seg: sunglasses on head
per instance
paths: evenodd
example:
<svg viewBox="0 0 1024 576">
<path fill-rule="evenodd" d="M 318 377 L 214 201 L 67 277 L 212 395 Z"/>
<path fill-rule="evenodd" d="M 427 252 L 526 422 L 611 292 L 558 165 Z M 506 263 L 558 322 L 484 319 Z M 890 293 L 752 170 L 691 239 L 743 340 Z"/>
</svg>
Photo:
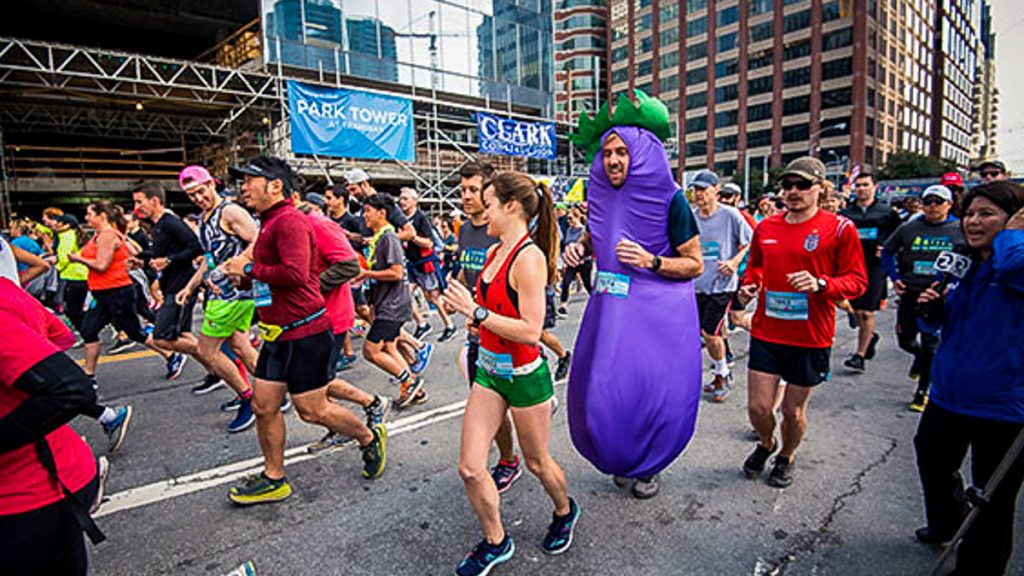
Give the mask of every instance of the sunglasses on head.
<svg viewBox="0 0 1024 576">
<path fill-rule="evenodd" d="M 793 188 L 803 191 L 809 190 L 813 185 L 813 183 L 804 179 L 787 179 L 780 182 L 781 190 L 787 190 Z"/>
<path fill-rule="evenodd" d="M 981 177 L 986 177 L 990 178 L 997 177 L 1001 174 L 1001 171 L 995 170 L 988 170 L 980 172 Z"/>
<path fill-rule="evenodd" d="M 930 196 L 922 200 L 922 203 L 925 205 L 933 206 L 945 204 L 947 201 L 941 197 L 935 196 Z"/>
</svg>

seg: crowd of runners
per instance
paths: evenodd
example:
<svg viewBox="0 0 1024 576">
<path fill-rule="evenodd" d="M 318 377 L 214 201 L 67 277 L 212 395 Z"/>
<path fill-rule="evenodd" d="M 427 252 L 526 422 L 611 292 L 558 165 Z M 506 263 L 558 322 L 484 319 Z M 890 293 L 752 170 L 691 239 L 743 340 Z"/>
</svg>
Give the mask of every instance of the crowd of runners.
<svg viewBox="0 0 1024 576">
<path fill-rule="evenodd" d="M 237 186 L 226 186 L 201 165 L 180 172 L 178 185 L 196 209 L 183 218 L 169 208 L 164 187 L 144 181 L 132 189 L 132 207 L 96 200 L 79 214 L 48 208 L 38 222 L 19 220 L 0 244 L 0 319 L 6 327 L 0 352 L 0 532 L 0 565 L 39 566 L 38 573 L 85 574 L 86 554 L 82 533 L 101 539 L 88 514 L 99 507 L 112 456 L 124 448 L 137 406 L 99 403 L 110 378 L 99 362 L 103 330 L 111 328 L 107 355 L 144 345 L 165 359 L 165 379 L 177 380 L 190 360 L 207 372 L 191 391 L 200 396 L 227 385 L 234 398 L 210 408 L 224 412 L 227 434 L 255 428 L 264 470 L 230 488 L 228 498 L 239 506 L 277 502 L 293 494 L 285 467 L 285 412 L 293 407 L 301 420 L 324 428 L 324 437 L 307 448 L 317 453 L 353 440 L 360 448 L 363 477 L 374 480 L 387 470 L 388 415 L 429 402 L 429 387 L 454 376 L 430 371 L 433 343 L 464 339 L 459 365 L 468 389 L 458 470 L 484 537 L 457 566 L 458 575 L 485 574 L 516 552 L 500 514 L 501 495 L 528 469 L 541 482 L 554 510 L 540 546 L 556 555 L 570 548 L 582 508 L 548 446 L 552 415 L 559 410 L 553 384 L 566 380 L 576 359 L 551 331 L 559 318 L 570 316 L 571 294 L 586 292 L 589 298 L 625 297 L 630 287 L 604 274 L 588 231 L 588 205 L 558 205 L 547 186 L 520 172 L 498 172 L 481 160 L 462 166 L 460 210 L 432 217 L 422 210 L 415 189 L 379 193 L 365 170 L 349 169 L 342 184 L 310 186 L 282 159 L 262 156 L 229 171 Z M 923 543 L 947 543 L 968 510 L 958 469 L 970 447 L 975 482 L 984 483 L 1024 423 L 1024 331 L 1024 193 L 998 160 L 980 165 L 981 184 L 967 191 L 958 173 L 948 173 L 914 200 L 895 205 L 879 197 L 876 177 L 860 172 L 847 192 L 832 185 L 820 160 L 804 156 L 787 165 L 776 190 L 743 207 L 743 190 L 705 169 L 674 192 L 659 218 L 667 224 L 667 249 L 660 253 L 623 236 L 612 255 L 623 266 L 694 286 L 700 336 L 709 361 L 703 392 L 709 402 L 736 401 L 730 333 L 749 331 L 746 385 L 753 451 L 735 458 L 743 474 L 783 489 L 799 477 L 797 451 L 807 431 L 812 391 L 830 379 L 837 317 L 858 330 L 856 350 L 841 366 L 862 374 L 887 339 L 909 354 L 908 409 L 924 413 L 915 439 L 927 524 L 916 535 Z M 1014 503 L 1024 475 L 1024 461 L 1018 461 L 960 547 L 957 573 L 1001 574 L 1011 556 Z M 594 162 L 614 188 L 630 182 L 629 145 L 611 133 Z M 342 376 L 360 357 L 397 385 L 395 397 L 368 393 Z M 97 420 L 109 444 L 89 447 L 66 423 L 79 414 Z M 643 500 L 657 495 L 661 483 L 657 474 L 613 480 Z M 876 315 L 887 306 L 897 306 L 895 333 L 889 337 Z M 943 258 L 968 263 L 959 273 L 936 264 Z M 65 353 L 81 346 L 81 367 Z M 492 441 L 498 458 L 489 465 Z"/>
</svg>

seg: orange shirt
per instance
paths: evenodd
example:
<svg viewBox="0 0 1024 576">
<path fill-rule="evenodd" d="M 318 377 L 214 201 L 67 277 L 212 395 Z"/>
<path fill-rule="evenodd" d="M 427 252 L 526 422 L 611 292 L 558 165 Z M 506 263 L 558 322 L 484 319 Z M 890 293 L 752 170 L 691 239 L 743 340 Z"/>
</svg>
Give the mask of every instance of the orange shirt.
<svg viewBox="0 0 1024 576">
<path fill-rule="evenodd" d="M 107 290 L 131 285 L 131 280 L 127 270 L 127 260 L 129 256 L 126 244 L 122 235 L 114 229 L 109 230 L 117 235 L 120 244 L 119 248 L 115 251 L 113 259 L 106 271 L 100 272 L 90 269 L 87 281 L 89 291 Z M 98 247 L 96 241 L 100 234 L 108 232 L 106 230 L 95 235 L 81 250 L 81 257 L 91 259 L 96 258 Z"/>
</svg>

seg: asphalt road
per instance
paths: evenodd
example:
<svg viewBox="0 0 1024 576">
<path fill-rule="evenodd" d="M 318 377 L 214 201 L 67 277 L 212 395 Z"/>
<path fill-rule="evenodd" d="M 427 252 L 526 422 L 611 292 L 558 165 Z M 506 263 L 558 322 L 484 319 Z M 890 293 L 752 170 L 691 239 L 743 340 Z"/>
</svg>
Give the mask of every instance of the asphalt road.
<svg viewBox="0 0 1024 576">
<path fill-rule="evenodd" d="M 350 446 L 316 457 L 306 457 L 304 447 L 323 433 L 288 413 L 289 478 L 296 492 L 287 502 L 242 509 L 226 499 L 233 478 L 260 465 L 254 430 L 230 436 L 223 431 L 228 419 L 216 406 L 230 395 L 225 391 L 195 398 L 188 389 L 203 375 L 194 362 L 177 382 L 164 382 L 162 361 L 143 352 L 116 357 L 98 367 L 101 398 L 109 403 L 131 402 L 137 411 L 124 447 L 110 458 L 113 469 L 99 523 L 109 540 L 91 549 L 93 574 L 224 574 L 243 561 L 254 561 L 259 574 L 420 575 L 451 574 L 462 556 L 482 537 L 457 473 L 461 407 L 467 389 L 456 368 L 461 339 L 438 346 L 426 375 L 429 403 L 391 416 L 387 471 L 378 481 L 362 480 L 359 452 Z M 550 517 L 550 504 L 538 481 L 527 474 L 502 498 L 503 520 L 518 546 L 515 558 L 492 573 L 505 575 L 564 574 L 753 574 L 927 574 L 937 552 L 913 541 L 913 530 L 924 522 L 912 440 L 918 416 L 905 410 L 915 385 L 905 377 L 909 358 L 894 346 L 892 312 L 884 312 L 880 324 L 883 337 L 878 357 L 861 376 L 845 373 L 840 363 L 850 352 L 854 335 L 842 318 L 833 357 L 833 380 L 817 389 L 810 405 L 808 437 L 798 453 L 795 484 L 784 491 L 741 477 L 739 466 L 752 448 L 745 410 L 745 332 L 731 337 L 738 356 L 735 392 L 722 404 L 701 403 L 697 434 L 687 450 L 664 474 L 661 494 L 651 501 L 636 501 L 585 462 L 571 446 L 564 409 L 556 414 L 550 444 L 552 454 L 565 468 L 572 493 L 583 512 L 572 549 L 559 557 L 546 557 L 538 546 Z M 361 360 L 343 376 L 370 392 L 398 394 L 384 374 Z M 573 300 L 570 319 L 562 321 L 554 333 L 571 346 L 584 302 Z M 73 423 L 99 454 L 106 444 L 95 421 L 80 420 Z M 1024 546 L 1019 544 L 1009 574 L 1024 574 Z M 1017 520 L 1018 544 L 1024 522 Z"/>
</svg>

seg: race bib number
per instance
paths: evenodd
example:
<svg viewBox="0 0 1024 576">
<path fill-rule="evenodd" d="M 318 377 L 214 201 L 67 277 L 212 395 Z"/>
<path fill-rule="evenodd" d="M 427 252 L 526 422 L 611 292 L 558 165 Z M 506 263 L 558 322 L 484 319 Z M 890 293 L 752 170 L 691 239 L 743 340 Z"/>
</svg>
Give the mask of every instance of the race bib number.
<svg viewBox="0 0 1024 576">
<path fill-rule="evenodd" d="M 720 256 L 720 245 L 718 242 L 711 241 L 707 242 L 701 242 L 702 255 L 704 260 L 719 260 Z"/>
<path fill-rule="evenodd" d="M 768 291 L 766 294 L 766 303 L 765 310 L 766 316 L 777 319 L 784 320 L 807 320 L 809 308 L 807 293 L 781 292 Z"/>
<path fill-rule="evenodd" d="M 605 294 L 620 298 L 627 298 L 629 291 L 631 278 L 626 275 L 603 271 L 598 271 L 596 284 L 594 288 L 594 292 L 599 295 Z"/>
<path fill-rule="evenodd" d="M 254 302 L 257 308 L 270 306 L 272 303 L 272 296 L 268 284 L 258 280 L 253 280 Z"/>
<path fill-rule="evenodd" d="M 510 380 L 513 378 L 514 370 L 512 356 L 509 354 L 498 354 L 481 347 L 479 350 L 477 365 L 479 368 L 496 377 Z"/>
<path fill-rule="evenodd" d="M 871 228 L 858 228 L 858 234 L 860 240 L 878 240 L 878 228 L 873 227 Z"/>
<path fill-rule="evenodd" d="M 931 276 L 935 274 L 934 261 L 913 261 L 913 274 L 920 276 Z"/>
</svg>

